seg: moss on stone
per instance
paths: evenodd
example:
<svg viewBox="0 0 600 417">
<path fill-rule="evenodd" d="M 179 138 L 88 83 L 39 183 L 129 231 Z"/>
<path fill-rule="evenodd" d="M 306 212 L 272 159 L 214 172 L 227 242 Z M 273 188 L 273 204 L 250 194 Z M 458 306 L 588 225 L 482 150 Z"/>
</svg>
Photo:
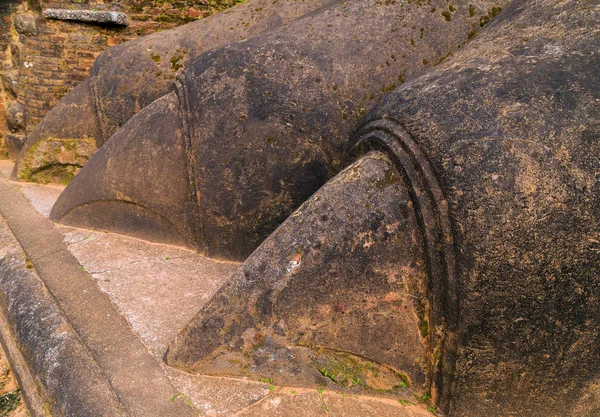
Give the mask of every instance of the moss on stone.
<svg viewBox="0 0 600 417">
<path fill-rule="evenodd" d="M 476 7 L 474 5 L 470 4 L 468 9 L 469 13 L 469 17 L 474 17 L 476 14 Z"/>
<path fill-rule="evenodd" d="M 155 63 L 159 64 L 161 62 L 161 58 L 159 54 L 155 54 L 151 53 L 150 56 L 150 57 Z"/>
<path fill-rule="evenodd" d="M 502 11 L 502 7 L 498 6 L 493 6 L 493 7 L 489 9 L 488 14 L 480 18 L 480 26 L 482 27 L 486 25 L 488 23 Z"/>
<path fill-rule="evenodd" d="M 316 349 L 316 357 L 314 363 L 315 367 L 320 374 L 334 383 L 340 388 L 367 390 L 378 392 L 389 392 L 394 391 L 400 388 L 404 389 L 409 387 L 410 381 L 407 375 L 351 354 L 344 352 L 339 352 L 326 349 Z"/>
<path fill-rule="evenodd" d="M 419 323 L 419 329 L 422 337 L 425 338 L 429 335 L 429 324 L 427 319 L 423 318 L 422 318 Z"/>
</svg>

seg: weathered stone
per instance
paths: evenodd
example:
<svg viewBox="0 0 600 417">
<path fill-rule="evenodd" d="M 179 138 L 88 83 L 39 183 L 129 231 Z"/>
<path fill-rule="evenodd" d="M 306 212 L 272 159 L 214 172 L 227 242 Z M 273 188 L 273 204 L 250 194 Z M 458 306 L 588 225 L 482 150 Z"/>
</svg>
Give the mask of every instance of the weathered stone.
<svg viewBox="0 0 600 417">
<path fill-rule="evenodd" d="M 20 342 L 18 346 L 30 371 L 35 374 L 37 394 L 44 398 L 44 413 L 35 415 L 48 415 L 81 416 L 87 415 L 124 417 L 128 414 L 123 408 L 101 369 L 90 352 L 70 323 L 56 299 L 36 273 L 29 259 L 12 233 L 4 219 L 0 216 L 0 290 L 3 296 L 3 314 L 9 317 L 9 332 Z M 3 190 L 2 198 L 4 203 L 8 198 L 7 193 Z M 88 394 L 94 392 L 93 396 Z"/>
<path fill-rule="evenodd" d="M 11 58 L 11 62 L 13 67 L 16 68 L 20 68 L 21 64 L 21 58 L 23 46 L 24 45 L 18 42 L 14 42 L 10 44 Z"/>
<path fill-rule="evenodd" d="M 2 82 L 2 85 L 4 89 L 11 97 L 16 98 L 18 95 L 18 70 L 8 70 L 0 72 L 0 78 Z"/>
<path fill-rule="evenodd" d="M 13 160 L 16 159 L 23 146 L 25 137 L 21 135 L 12 134 L 8 134 L 5 139 L 6 141 L 6 145 L 9 158 Z"/>
<path fill-rule="evenodd" d="M 9 130 L 14 133 L 24 129 L 24 106 L 20 103 L 16 101 L 12 101 L 7 104 L 5 112 L 5 117 Z"/>
<path fill-rule="evenodd" d="M 13 19 L 15 28 L 18 33 L 25 36 L 35 36 L 38 34 L 38 30 L 37 21 L 34 15 L 29 13 L 15 15 Z"/>
<path fill-rule="evenodd" d="M 126 126 L 127 134 L 117 133 L 113 139 L 140 141 L 138 145 L 117 145 L 129 150 L 115 153 L 100 151 L 93 169 L 84 169 L 56 204 L 52 217 L 59 222 L 68 211 L 74 217 L 78 207 L 85 207 L 86 215 L 78 216 L 89 227 L 105 229 L 104 200 L 125 201 L 147 208 L 155 206 L 155 193 L 150 188 L 168 178 L 188 178 L 187 198 L 180 195 L 166 210 L 156 213 L 173 224 L 182 223 L 179 215 L 193 206 L 193 212 L 186 216 L 190 225 L 180 230 L 181 236 L 193 238 L 194 246 L 210 256 L 231 259 L 244 259 L 296 208 L 339 170 L 344 144 L 354 124 L 384 93 L 403 81 L 421 74 L 467 41 L 472 28 L 487 11 L 492 2 L 482 1 L 474 8 L 466 1 L 455 2 L 452 21 L 417 3 L 382 3 L 377 0 L 355 0 L 328 7 L 273 31 L 248 40 L 208 51 L 189 64 L 181 74 L 177 98 L 169 117 L 183 117 L 183 138 L 158 136 L 161 124 L 172 124 L 171 120 L 155 118 L 152 126 L 146 123 L 148 116 L 132 118 Z M 187 161 L 167 173 L 153 164 L 133 168 L 131 161 L 140 158 L 140 152 L 148 152 L 145 158 L 159 158 L 156 150 L 142 143 L 183 142 L 167 148 L 182 155 L 159 154 L 161 159 Z M 135 179 L 141 171 L 148 187 L 141 191 Z M 446 6 L 445 0 L 439 0 L 431 6 Z M 131 215 L 131 222 L 138 222 L 138 217 Z M 117 181 L 105 181 L 106 178 L 121 178 Z M 110 172 L 119 165 L 120 171 Z"/>
<path fill-rule="evenodd" d="M 96 177 L 88 178 L 89 174 L 104 172 L 104 179 L 95 190 L 93 204 L 89 204 L 89 191 L 74 186 L 68 198 L 61 198 L 54 206 L 51 218 L 61 218 L 63 222 L 84 227 L 95 226 L 101 230 L 115 231 L 155 241 L 193 247 L 195 235 L 194 215 L 195 209 L 189 190 L 189 178 L 185 175 L 171 176 L 186 163 L 182 120 L 176 96 L 172 93 L 156 101 L 139 113 L 136 118 L 136 123 L 127 123 L 102 149 L 97 158 L 92 158 L 86 166 L 86 170 L 77 175 L 77 183 L 86 183 L 88 179 L 96 182 Z M 120 194 L 115 198 L 113 190 L 108 184 L 119 184 Z M 131 135 L 142 134 L 146 138 L 140 141 L 130 140 Z M 136 155 L 134 163 L 120 155 Z M 148 203 L 143 205 L 136 203 L 147 198 Z M 107 170 L 106 163 L 116 168 Z M 172 212 L 173 216 L 165 217 L 166 212 Z M 155 134 L 149 135 L 148 128 Z M 145 184 L 152 185 L 148 189 Z"/>
<path fill-rule="evenodd" d="M 54 117 L 55 109 L 51 110 L 48 117 L 43 119 L 38 129 L 29 135 L 18 158 L 19 164 L 18 174 L 20 179 L 33 181 L 67 183 L 75 174 L 96 151 L 96 145 L 93 134 L 98 130 L 94 123 L 94 103 L 83 101 L 90 98 L 87 94 L 77 94 L 82 90 L 88 88 L 86 81 L 75 88 L 71 94 L 63 100 L 64 106 L 60 111 L 61 117 Z M 44 131 L 47 135 L 41 139 L 38 135 L 39 131 Z M 82 131 L 90 132 L 91 136 L 79 136 Z M 13 176 L 17 174 L 17 166 L 14 167 Z M 27 149 L 27 143 L 34 143 L 31 147 Z"/>
<path fill-rule="evenodd" d="M 300 375 L 317 368 L 318 348 L 361 355 L 362 360 L 405 372 L 413 388 L 413 377 L 388 343 L 387 333 L 412 334 L 419 326 L 424 347 L 411 358 L 425 370 L 432 405 L 455 417 L 593 416 L 598 410 L 600 331 L 600 181 L 600 73 L 599 40 L 595 28 L 600 16 L 597 2 L 562 2 L 553 0 L 515 1 L 473 41 L 435 69 L 391 92 L 362 119 L 348 146 L 348 158 L 358 160 L 321 189 L 264 242 L 171 345 L 168 362 L 189 371 L 276 377 L 292 371 Z M 427 324 L 393 319 L 393 325 L 384 321 L 398 311 L 392 309 L 370 317 L 368 309 L 388 308 L 397 282 L 413 282 L 415 306 L 423 305 Z M 356 326 L 344 324 L 350 315 L 363 313 Z M 378 335 L 357 347 L 353 341 L 366 335 Z M 373 158 L 391 164 L 390 169 L 373 165 Z"/>
<path fill-rule="evenodd" d="M 43 12 L 43 16 L 48 19 L 66 20 L 105 25 L 109 25 L 128 26 L 129 22 L 126 14 L 121 12 L 111 11 L 78 10 L 68 9 L 45 9 Z"/>
<path fill-rule="evenodd" d="M 41 0 L 27 0 L 27 3 L 30 9 L 36 11 L 41 11 Z"/>
<path fill-rule="evenodd" d="M 270 378 L 278 385 L 310 386 L 320 385 L 353 393 L 364 391 L 383 393 L 409 400 L 428 392 L 435 369 L 428 362 L 426 345 L 431 336 L 427 321 L 430 308 L 426 293 L 427 258 L 409 191 L 399 172 L 384 154 L 373 153 L 353 164 L 324 186 L 275 231 L 245 263 L 177 339 L 166 357 L 170 365 L 189 371 L 217 375 L 243 375 L 255 378 Z"/>
<path fill-rule="evenodd" d="M 308 1 L 286 0 L 249 0 L 235 7 L 209 17 L 174 29 L 147 36 L 110 48 L 98 57 L 91 71 L 90 79 L 76 91 L 72 91 L 45 116 L 44 120 L 28 138 L 25 148 L 30 149 L 37 141 L 53 137 L 62 137 L 67 134 L 60 130 L 66 120 L 81 120 L 75 125 L 79 130 L 75 132 L 72 125 L 68 127 L 70 136 L 94 138 L 99 147 L 107 140 L 128 120 L 135 114 L 155 100 L 174 90 L 174 80 L 186 63 L 206 50 L 253 36 L 287 23 L 307 13 L 339 0 L 314 0 Z M 72 102 L 88 103 L 94 106 L 95 112 L 90 115 L 86 104 L 78 114 Z M 20 169 L 18 160 L 13 178 L 31 179 L 26 176 L 27 168 Z"/>
</svg>

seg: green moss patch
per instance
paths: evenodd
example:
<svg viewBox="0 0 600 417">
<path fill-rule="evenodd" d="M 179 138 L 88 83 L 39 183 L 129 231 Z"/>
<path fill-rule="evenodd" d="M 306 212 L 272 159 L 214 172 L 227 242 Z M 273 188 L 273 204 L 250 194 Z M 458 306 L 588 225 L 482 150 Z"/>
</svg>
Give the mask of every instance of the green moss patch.
<svg viewBox="0 0 600 417">
<path fill-rule="evenodd" d="M 351 389 L 355 388 L 380 392 L 390 392 L 400 389 L 405 389 L 409 387 L 410 383 L 406 375 L 376 363 L 367 361 L 363 358 L 344 352 L 340 352 L 323 349 L 318 349 L 314 361 L 314 365 L 318 372 L 326 379 L 331 381 L 341 388 Z"/>
</svg>

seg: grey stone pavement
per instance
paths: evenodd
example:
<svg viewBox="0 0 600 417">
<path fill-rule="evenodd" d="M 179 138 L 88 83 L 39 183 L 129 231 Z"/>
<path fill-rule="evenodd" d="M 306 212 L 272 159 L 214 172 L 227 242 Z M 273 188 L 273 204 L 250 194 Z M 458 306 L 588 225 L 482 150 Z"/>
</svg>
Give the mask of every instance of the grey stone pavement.
<svg viewBox="0 0 600 417">
<path fill-rule="evenodd" d="M 278 386 L 243 379 L 190 375 L 168 367 L 162 361 L 168 342 L 177 334 L 228 278 L 240 264 L 209 259 L 189 250 L 174 246 L 152 243 L 114 234 L 54 225 L 47 220 L 50 210 L 64 187 L 56 185 L 45 185 L 8 181 L 13 164 L 9 161 L 0 161 L 0 200 L 0 223 L 6 222 L 9 228 L 0 228 L 0 236 L 13 233 L 32 262 L 34 269 L 50 292 L 108 380 L 127 415 L 153 416 L 184 415 L 213 416 L 283 416 L 287 417 L 332 416 L 371 416 L 424 417 L 433 415 L 420 404 L 404 405 L 392 399 L 363 395 L 347 395 L 337 392 Z M 35 226 L 41 233 L 49 233 L 48 244 L 53 245 L 51 237 L 55 235 L 62 241 L 54 245 L 66 248 L 71 255 L 63 256 L 67 263 L 75 264 L 78 270 L 70 274 L 71 280 L 53 282 L 53 277 L 69 269 L 52 268 L 63 258 L 49 262 L 35 253 L 45 250 L 35 238 Z M 174 408 L 136 404 L 146 397 L 153 398 L 154 380 L 162 402 L 173 402 Z M 88 305 L 89 311 L 80 308 L 78 299 L 66 294 L 66 290 L 98 294 Z M 123 359 L 102 353 L 115 346 L 122 350 Z M 108 317 L 114 309 L 120 317 L 107 320 L 97 318 L 99 310 Z M 35 214 L 21 220 L 14 213 L 26 213 L 33 206 Z M 131 377 L 131 383 L 123 375 L 138 372 L 140 378 Z M 37 218 L 31 225 L 16 225 L 29 222 L 29 217 Z M 18 207 L 9 208 L 8 199 Z M 19 339 L 15 345 L 23 345 Z"/>
</svg>

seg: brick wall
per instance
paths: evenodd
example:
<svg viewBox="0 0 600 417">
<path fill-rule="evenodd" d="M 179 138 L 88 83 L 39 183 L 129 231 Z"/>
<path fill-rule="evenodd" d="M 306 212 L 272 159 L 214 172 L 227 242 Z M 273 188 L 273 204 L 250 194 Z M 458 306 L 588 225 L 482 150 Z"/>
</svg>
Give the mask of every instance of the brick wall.
<svg viewBox="0 0 600 417">
<path fill-rule="evenodd" d="M 22 2 L 22 0 L 6 0 L 0 2 L 0 158 L 6 157 L 6 150 L 4 145 L 6 134 L 8 130 L 6 119 L 4 116 L 8 103 L 17 98 L 12 95 L 12 89 L 7 88 L 3 85 L 10 81 L 11 72 L 18 64 L 13 62 L 11 54 L 11 45 L 15 37 L 14 28 L 11 17 L 16 9 Z"/>
<path fill-rule="evenodd" d="M 34 129 L 47 112 L 69 91 L 88 76 L 88 72 L 96 57 L 106 48 L 136 37 L 171 28 L 203 17 L 242 1 L 240 0 L 21 0 L 0 0 L 0 77 L 4 80 L 11 78 L 17 81 L 13 92 L 0 85 L 0 148 L 4 145 L 7 137 L 20 140 Z M 128 14 L 130 24 L 127 28 L 109 27 L 69 21 L 49 20 L 42 17 L 40 12 L 46 8 L 104 10 L 119 11 Z M 23 105 L 23 127 L 12 131 L 7 128 L 7 117 L 6 109 L 13 101 Z M 0 157 L 6 152 L 0 149 Z M 11 104 L 13 110 L 19 107 Z"/>
</svg>

